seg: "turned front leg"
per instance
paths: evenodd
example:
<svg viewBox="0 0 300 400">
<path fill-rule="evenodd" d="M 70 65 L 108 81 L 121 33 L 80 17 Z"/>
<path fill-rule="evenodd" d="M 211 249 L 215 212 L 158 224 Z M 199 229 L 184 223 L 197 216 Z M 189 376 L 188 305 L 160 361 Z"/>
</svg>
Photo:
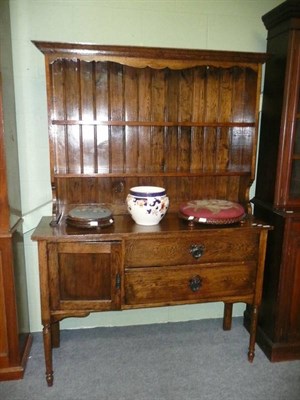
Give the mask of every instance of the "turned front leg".
<svg viewBox="0 0 300 400">
<path fill-rule="evenodd" d="M 45 360 L 46 372 L 45 372 L 47 384 L 48 386 L 52 386 L 53 384 L 53 377 L 52 356 L 52 351 L 51 330 L 51 324 L 46 322 L 43 326 L 43 336 L 44 350 Z"/>
<path fill-rule="evenodd" d="M 253 361 L 255 354 L 255 346 L 256 336 L 258 317 L 258 306 L 254 306 L 254 304 L 251 308 L 251 312 L 250 331 L 250 338 L 249 345 L 248 358 L 249 362 L 253 362 Z"/>
</svg>

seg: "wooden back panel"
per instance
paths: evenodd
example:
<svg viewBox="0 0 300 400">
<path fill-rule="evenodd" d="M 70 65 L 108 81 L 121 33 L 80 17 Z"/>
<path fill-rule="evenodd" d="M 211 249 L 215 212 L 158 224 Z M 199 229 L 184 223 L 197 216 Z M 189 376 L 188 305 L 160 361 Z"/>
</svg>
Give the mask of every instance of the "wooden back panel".
<svg viewBox="0 0 300 400">
<path fill-rule="evenodd" d="M 77 46 L 35 42 L 46 56 L 51 172 L 54 203 L 58 205 L 56 213 L 71 205 L 90 203 L 108 203 L 115 213 L 126 212 L 125 201 L 130 187 L 140 185 L 153 185 L 165 187 L 170 198 L 170 209 L 176 212 L 181 201 L 199 198 L 224 198 L 246 204 L 248 200 L 248 191 L 254 177 L 257 125 L 257 106 L 260 87 L 260 65 L 264 56 L 256 53 L 208 52 L 168 49 L 162 53 L 162 49 Z"/>
</svg>

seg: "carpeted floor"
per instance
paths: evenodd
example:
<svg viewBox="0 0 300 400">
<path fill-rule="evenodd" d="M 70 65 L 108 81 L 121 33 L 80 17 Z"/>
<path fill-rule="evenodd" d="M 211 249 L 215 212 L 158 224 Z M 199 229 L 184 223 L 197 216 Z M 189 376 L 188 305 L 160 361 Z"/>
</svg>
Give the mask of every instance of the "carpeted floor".
<svg viewBox="0 0 300 400">
<path fill-rule="evenodd" d="M 247 360 L 247 355 L 249 335 L 242 325 L 242 318 L 234 318 L 232 331 L 222 331 L 222 320 L 218 319 L 144 326 L 88 329 L 61 331 L 61 347 L 54 350 L 54 386 L 48 389 L 44 376 L 44 359 L 41 333 L 35 334 L 33 345 L 25 376 L 23 380 L 0 383 L 0 400 L 7 400 L 132 400 L 291 400 L 300 400 L 300 361 L 271 363 L 256 345 L 256 356 L 252 365 Z"/>
</svg>

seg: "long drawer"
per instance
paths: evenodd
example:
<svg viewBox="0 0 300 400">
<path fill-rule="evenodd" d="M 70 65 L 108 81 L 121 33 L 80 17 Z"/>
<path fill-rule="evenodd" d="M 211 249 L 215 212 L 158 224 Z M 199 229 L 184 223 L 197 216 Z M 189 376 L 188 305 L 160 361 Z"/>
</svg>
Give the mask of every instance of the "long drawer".
<svg viewBox="0 0 300 400">
<path fill-rule="evenodd" d="M 169 265 L 196 264 L 203 263 L 220 262 L 250 261 L 256 259 L 258 254 L 258 249 L 259 233 L 255 231 L 240 231 L 229 234 L 227 230 L 218 232 L 208 231 L 173 238 L 149 238 L 126 240 L 125 267 L 165 266 Z"/>
<path fill-rule="evenodd" d="M 253 296 L 255 286 L 257 262 L 249 262 L 247 263 L 236 263 L 214 264 L 195 266 L 151 267 L 137 268 L 129 268 L 125 270 L 125 303 L 128 305 L 159 305 L 185 302 L 217 301 L 220 299 L 226 299 L 235 298 L 236 301 L 245 301 Z"/>
</svg>

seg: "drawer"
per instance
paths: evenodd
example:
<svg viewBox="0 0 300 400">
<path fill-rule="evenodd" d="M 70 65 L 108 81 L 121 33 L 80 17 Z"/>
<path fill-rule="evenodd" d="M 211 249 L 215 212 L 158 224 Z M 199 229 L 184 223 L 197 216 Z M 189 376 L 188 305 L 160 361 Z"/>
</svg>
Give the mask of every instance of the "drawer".
<svg viewBox="0 0 300 400">
<path fill-rule="evenodd" d="M 240 263 L 228 264 L 216 264 L 205 266 L 189 266 L 134 268 L 127 269 L 125 272 L 125 301 L 127 305 L 164 305 L 186 303 L 192 303 L 206 301 L 224 301 L 227 299 L 238 301 L 245 301 L 250 298 L 254 294 L 257 264 L 254 262 L 245 264 Z"/>
<path fill-rule="evenodd" d="M 202 263 L 215 262 L 249 261 L 257 259 L 259 246 L 259 232 L 251 230 L 244 230 L 232 231 L 225 230 L 216 232 L 212 231 L 202 232 L 185 236 L 168 238 L 146 238 L 130 240 L 126 242 L 125 266 L 138 267 L 169 265 L 196 264 Z"/>
</svg>

